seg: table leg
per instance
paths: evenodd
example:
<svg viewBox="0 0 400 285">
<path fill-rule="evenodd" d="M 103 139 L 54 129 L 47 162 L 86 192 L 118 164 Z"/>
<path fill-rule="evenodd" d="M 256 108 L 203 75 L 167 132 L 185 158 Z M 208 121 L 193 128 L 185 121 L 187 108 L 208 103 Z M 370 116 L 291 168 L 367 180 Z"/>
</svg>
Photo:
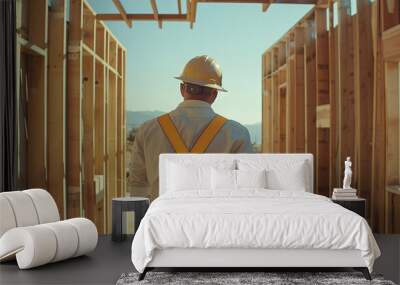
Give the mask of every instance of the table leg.
<svg viewBox="0 0 400 285">
<path fill-rule="evenodd" d="M 136 232 L 137 231 L 141 221 L 143 218 L 148 208 L 148 204 L 144 203 L 140 203 L 142 204 L 136 206 L 135 211 L 135 234 Z"/>
<path fill-rule="evenodd" d="M 117 203 L 113 201 L 112 206 L 112 241 L 122 241 L 122 205 L 121 203 Z"/>
</svg>

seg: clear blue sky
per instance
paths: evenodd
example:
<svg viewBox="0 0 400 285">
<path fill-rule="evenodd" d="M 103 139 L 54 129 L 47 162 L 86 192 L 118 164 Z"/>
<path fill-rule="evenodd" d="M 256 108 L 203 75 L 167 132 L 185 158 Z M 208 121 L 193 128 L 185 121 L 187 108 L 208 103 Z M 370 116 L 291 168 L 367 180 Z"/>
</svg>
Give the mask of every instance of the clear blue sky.
<svg viewBox="0 0 400 285">
<path fill-rule="evenodd" d="M 207 54 L 216 59 L 223 71 L 223 85 L 229 92 L 220 94 L 213 106 L 215 111 L 229 118 L 234 119 L 244 124 L 249 124 L 261 121 L 261 54 L 277 40 L 307 12 L 311 9 L 311 5 L 286 5 L 273 4 L 265 14 L 261 10 L 261 4 L 215 4 L 199 3 L 197 13 L 197 20 L 192 31 L 188 23 L 164 22 L 161 31 L 156 22 L 134 22 L 131 30 L 122 22 L 107 22 L 108 26 L 127 49 L 127 83 L 126 96 L 127 110 L 139 111 L 150 110 L 168 111 L 174 109 L 181 100 L 179 89 L 179 82 L 172 77 L 179 75 L 185 63 L 191 58 L 197 55 Z M 121 0 L 128 13 L 152 13 L 149 0 Z M 118 13 L 111 0 L 88 0 L 96 12 Z M 177 13 L 177 0 L 157 0 L 159 13 Z"/>
</svg>

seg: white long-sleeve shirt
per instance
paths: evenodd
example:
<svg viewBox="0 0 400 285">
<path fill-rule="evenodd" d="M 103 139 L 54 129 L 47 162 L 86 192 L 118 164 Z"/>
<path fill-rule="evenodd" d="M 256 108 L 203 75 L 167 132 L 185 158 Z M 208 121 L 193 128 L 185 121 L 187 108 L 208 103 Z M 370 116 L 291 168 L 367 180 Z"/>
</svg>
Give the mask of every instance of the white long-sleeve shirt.
<svg viewBox="0 0 400 285">
<path fill-rule="evenodd" d="M 141 125 L 136 134 L 134 143 L 130 173 L 130 186 L 133 186 L 131 194 L 138 196 L 143 196 L 148 197 L 152 200 L 158 197 L 158 161 L 160 153 L 173 153 L 175 152 L 160 126 L 156 118 L 146 122 Z M 174 110 L 170 112 L 170 116 L 185 144 L 190 150 L 198 138 L 216 114 L 207 102 L 196 100 L 185 100 Z M 205 151 L 208 153 L 249 153 L 253 152 L 248 130 L 238 122 L 228 119 Z"/>
</svg>

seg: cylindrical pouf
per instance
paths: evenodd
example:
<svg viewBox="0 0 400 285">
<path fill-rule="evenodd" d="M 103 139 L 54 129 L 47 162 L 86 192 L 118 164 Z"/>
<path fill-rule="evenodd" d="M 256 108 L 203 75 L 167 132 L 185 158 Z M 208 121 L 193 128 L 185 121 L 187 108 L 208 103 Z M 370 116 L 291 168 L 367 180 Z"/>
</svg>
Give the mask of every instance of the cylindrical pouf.
<svg viewBox="0 0 400 285">
<path fill-rule="evenodd" d="M 69 223 L 62 221 L 60 222 L 48 223 L 40 226 L 46 227 L 52 230 L 56 237 L 57 243 L 57 248 L 56 253 L 54 257 L 50 262 L 55 262 L 67 259 L 73 257 L 78 249 L 78 234 L 74 227 Z"/>
<path fill-rule="evenodd" d="M 41 225 L 27 227 L 15 228 L 8 231 L 0 238 L 0 252 L 10 254 L 17 252 L 16 255 L 17 262 L 20 269 L 26 269 L 42 265 L 51 262 L 56 254 L 57 246 L 56 236 L 52 230 Z"/>
<path fill-rule="evenodd" d="M 74 218 L 63 221 L 70 224 L 77 230 L 78 236 L 78 248 L 74 256 L 74 257 L 82 255 L 94 250 L 97 246 L 98 236 L 97 228 L 93 222 L 85 218 Z"/>
</svg>

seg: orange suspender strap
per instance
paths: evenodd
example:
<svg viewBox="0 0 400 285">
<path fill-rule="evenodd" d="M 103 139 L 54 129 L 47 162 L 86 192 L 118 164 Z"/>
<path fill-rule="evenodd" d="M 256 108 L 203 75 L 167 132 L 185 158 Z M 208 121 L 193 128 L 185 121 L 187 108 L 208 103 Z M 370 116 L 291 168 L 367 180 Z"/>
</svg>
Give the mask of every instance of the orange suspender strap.
<svg viewBox="0 0 400 285">
<path fill-rule="evenodd" d="M 176 153 L 188 153 L 189 151 L 185 144 L 184 143 L 177 130 L 168 113 L 158 117 L 158 121 L 164 133 L 167 137 L 171 145 L 174 149 Z"/>
<path fill-rule="evenodd" d="M 215 137 L 227 120 L 227 119 L 221 116 L 217 115 L 214 117 L 210 123 L 197 140 L 191 151 L 188 150 L 177 130 L 168 113 L 159 117 L 158 121 L 162 129 L 176 153 L 201 153 L 205 152 L 209 145 Z"/>
<path fill-rule="evenodd" d="M 204 153 L 219 131 L 223 126 L 227 120 L 227 119 L 219 115 L 216 115 L 212 120 L 210 123 L 197 140 L 195 144 L 191 150 L 192 153 Z"/>
</svg>

